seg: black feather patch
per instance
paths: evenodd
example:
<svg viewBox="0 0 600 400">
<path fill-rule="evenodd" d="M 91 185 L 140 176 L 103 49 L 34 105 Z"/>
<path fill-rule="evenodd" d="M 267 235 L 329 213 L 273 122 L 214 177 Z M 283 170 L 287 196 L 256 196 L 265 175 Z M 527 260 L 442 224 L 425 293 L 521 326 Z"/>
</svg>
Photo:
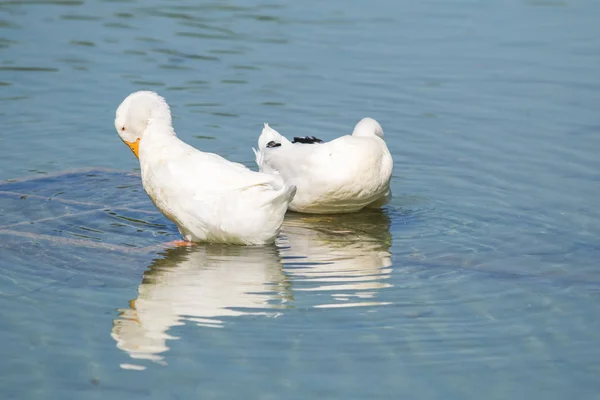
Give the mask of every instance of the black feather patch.
<svg viewBox="0 0 600 400">
<path fill-rule="evenodd" d="M 272 148 L 281 146 L 281 143 L 277 143 L 273 141 L 271 141 L 267 143 L 266 147 L 268 148 Z"/>
<path fill-rule="evenodd" d="M 314 136 L 306 136 L 304 137 L 294 137 L 292 143 L 302 143 L 306 144 L 323 143 L 323 140 L 319 139 Z"/>
</svg>

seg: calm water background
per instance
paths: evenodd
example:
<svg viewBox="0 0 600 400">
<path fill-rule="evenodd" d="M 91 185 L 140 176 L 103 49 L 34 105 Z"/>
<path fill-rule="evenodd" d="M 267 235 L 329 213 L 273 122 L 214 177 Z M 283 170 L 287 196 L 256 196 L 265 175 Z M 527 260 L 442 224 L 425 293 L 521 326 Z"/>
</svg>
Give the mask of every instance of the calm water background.
<svg viewBox="0 0 600 400">
<path fill-rule="evenodd" d="M 596 1 L 305 1 L 301 2 L 219 1 L 41 1 L 0 1 L 0 180 L 33 175 L 37 180 L 4 184 L 0 198 L 0 393 L 3 398 L 85 399 L 124 398 L 251 398 L 590 399 L 600 394 L 600 268 L 600 135 L 600 3 Z M 348 132 L 363 115 L 380 120 L 395 161 L 392 204 L 381 213 L 363 213 L 343 218 L 310 218 L 291 215 L 275 248 L 253 249 L 212 246 L 164 251 L 158 244 L 178 238 L 175 228 L 154 211 L 133 174 L 105 173 L 47 176 L 73 168 L 102 167 L 134 173 L 138 163 L 113 131 L 114 110 L 127 94 L 137 89 L 155 89 L 170 102 L 178 135 L 195 146 L 254 167 L 251 148 L 266 121 L 288 136 L 309 134 L 329 139 Z M 49 202 L 40 199 L 60 195 L 72 203 Z M 16 192 L 40 196 L 14 197 Z"/>
</svg>

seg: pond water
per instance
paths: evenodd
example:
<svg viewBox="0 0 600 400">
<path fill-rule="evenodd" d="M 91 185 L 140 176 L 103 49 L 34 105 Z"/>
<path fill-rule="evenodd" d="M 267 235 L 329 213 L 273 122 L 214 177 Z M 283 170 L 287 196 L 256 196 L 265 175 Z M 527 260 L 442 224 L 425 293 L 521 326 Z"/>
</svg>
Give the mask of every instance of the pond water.
<svg viewBox="0 0 600 400">
<path fill-rule="evenodd" d="M 600 266 L 600 135 L 600 23 L 599 1 L 514 0 L 494 2 L 468 0 L 281 2 L 274 1 L 117 1 L 0 1 L 0 318 L 0 393 L 4 399 L 361 398 L 473 399 L 594 398 L 600 390 Z M 178 238 L 177 229 L 155 210 L 140 186 L 137 161 L 119 139 L 113 125 L 115 109 L 128 93 L 142 89 L 156 90 L 170 102 L 178 135 L 190 144 L 255 168 L 252 149 L 265 121 L 287 136 L 315 135 L 327 140 L 348 132 L 364 115 L 379 119 L 394 159 L 393 200 L 384 210 L 335 217 L 288 214 L 276 245 L 260 248 L 208 245 L 173 249 L 165 244 Z"/>
</svg>

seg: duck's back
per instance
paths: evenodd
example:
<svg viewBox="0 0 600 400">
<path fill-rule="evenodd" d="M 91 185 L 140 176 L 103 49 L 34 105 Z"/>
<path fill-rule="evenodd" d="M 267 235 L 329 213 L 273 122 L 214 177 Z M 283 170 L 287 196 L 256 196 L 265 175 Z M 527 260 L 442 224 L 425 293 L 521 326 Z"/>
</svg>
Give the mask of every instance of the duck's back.
<svg viewBox="0 0 600 400">
<path fill-rule="evenodd" d="M 315 213 L 335 213 L 356 211 L 378 200 L 388 192 L 392 169 L 392 158 L 383 139 L 375 136 L 369 137 L 359 137 L 347 135 L 326 143 L 294 143 L 270 149 L 265 156 L 265 162 L 279 173 L 287 183 L 295 185 L 298 189 L 296 195 L 290 205 L 290 210 Z"/>
</svg>

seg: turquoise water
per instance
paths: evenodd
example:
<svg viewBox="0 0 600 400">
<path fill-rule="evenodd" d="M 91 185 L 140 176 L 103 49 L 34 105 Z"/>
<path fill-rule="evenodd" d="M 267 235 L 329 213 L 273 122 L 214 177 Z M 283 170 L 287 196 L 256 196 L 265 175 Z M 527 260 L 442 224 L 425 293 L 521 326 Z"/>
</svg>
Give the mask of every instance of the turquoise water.
<svg viewBox="0 0 600 400">
<path fill-rule="evenodd" d="M 206 398 L 248 398 L 589 399 L 600 393 L 600 305 L 600 212 L 597 206 L 600 195 L 600 41 L 600 3 L 592 1 L 327 1 L 284 2 L 230 1 L 41 1 L 0 2 L 0 313 L 0 393 L 5 399 Z M 209 245 L 174 250 L 163 244 L 178 238 L 176 229 L 156 211 L 141 189 L 135 159 L 113 130 L 114 110 L 126 95 L 137 89 L 155 89 L 170 102 L 178 135 L 196 147 L 218 153 L 254 168 L 252 150 L 264 121 L 288 136 L 315 135 L 327 140 L 348 132 L 363 115 L 380 120 L 395 162 L 392 203 L 382 211 L 335 217 L 288 216 L 276 245 L 258 249 Z"/>
</svg>

